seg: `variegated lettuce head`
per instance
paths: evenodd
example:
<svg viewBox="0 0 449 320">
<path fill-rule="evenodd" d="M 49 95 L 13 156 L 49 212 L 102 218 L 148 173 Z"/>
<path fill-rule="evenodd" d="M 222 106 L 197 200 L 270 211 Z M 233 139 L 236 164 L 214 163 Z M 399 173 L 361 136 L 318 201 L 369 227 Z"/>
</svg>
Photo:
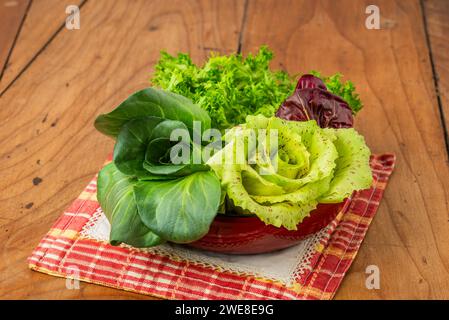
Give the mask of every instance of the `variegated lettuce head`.
<svg viewBox="0 0 449 320">
<path fill-rule="evenodd" d="M 254 213 L 264 222 L 278 227 L 282 226 L 290 230 L 295 230 L 300 222 L 320 203 L 339 203 L 351 195 L 354 191 L 369 188 L 372 182 L 372 173 L 369 165 L 370 151 L 366 145 L 363 137 L 353 129 L 321 129 L 314 120 L 302 122 L 284 120 L 274 117 L 269 118 L 260 115 L 246 117 L 246 123 L 233 128 L 225 135 L 226 145 L 207 162 L 220 178 L 223 191 L 226 195 L 227 203 L 236 211 L 245 214 Z"/>
</svg>

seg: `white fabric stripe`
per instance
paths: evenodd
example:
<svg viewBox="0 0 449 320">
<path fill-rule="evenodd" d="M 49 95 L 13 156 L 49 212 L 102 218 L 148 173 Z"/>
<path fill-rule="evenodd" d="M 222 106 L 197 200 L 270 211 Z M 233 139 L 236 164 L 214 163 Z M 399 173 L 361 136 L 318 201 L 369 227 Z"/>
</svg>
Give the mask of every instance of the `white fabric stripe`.
<svg viewBox="0 0 449 320">
<path fill-rule="evenodd" d="M 82 218 L 90 219 L 91 217 L 91 215 L 86 213 L 76 213 L 68 212 L 64 212 L 64 215 L 69 216 L 75 216 L 84 217 Z"/>
<path fill-rule="evenodd" d="M 29 260 L 38 261 L 36 262 L 40 261 L 40 258 L 37 257 L 33 255 L 34 256 L 30 256 L 29 259 Z"/>
<path fill-rule="evenodd" d="M 49 244 L 53 244 L 53 243 L 57 242 L 68 245 L 72 245 L 73 243 L 73 241 L 69 241 L 61 238 L 51 239 L 48 237 L 46 237 L 42 239 L 41 242 Z"/>
<path fill-rule="evenodd" d="M 361 219 L 357 222 L 350 220 L 346 220 L 341 222 L 340 225 L 341 226 L 347 226 L 349 228 L 354 228 L 354 229 L 361 224 L 361 220 L 363 219 Z M 367 225 L 365 224 L 364 224 L 362 225 Z"/>
<path fill-rule="evenodd" d="M 320 273 L 322 273 L 326 274 L 330 276 L 337 277 L 341 277 L 345 275 L 342 273 L 332 273 L 332 272 L 325 269 L 320 269 Z"/>
<path fill-rule="evenodd" d="M 370 200 L 363 198 L 358 198 L 353 201 L 355 202 L 359 201 L 364 202 L 370 205 L 375 205 L 377 206 L 381 203 L 378 201 L 370 199 L 372 200 Z"/>
<path fill-rule="evenodd" d="M 45 256 L 47 258 L 48 258 L 58 261 L 62 258 L 61 257 L 55 254 L 50 253 L 46 253 Z"/>
<path fill-rule="evenodd" d="M 255 283 L 251 283 L 251 285 L 249 286 L 264 290 L 265 291 L 270 291 L 271 293 L 278 294 L 282 295 L 287 296 L 293 299 L 297 299 L 298 298 L 293 295 L 292 295 L 287 292 L 281 292 L 278 290 L 273 290 L 273 288 L 268 288 L 261 285 Z"/>
<path fill-rule="evenodd" d="M 36 261 L 40 261 L 44 258 L 42 257 L 53 259 L 57 261 L 60 261 L 60 257 L 58 256 L 55 258 L 51 256 L 56 256 L 54 255 L 48 256 L 50 255 L 46 253 L 41 251 L 35 251 L 36 255 L 33 255 L 33 256 L 29 258 Z"/>
<path fill-rule="evenodd" d="M 340 237 L 336 237 L 333 239 L 333 243 L 337 243 L 338 242 L 342 244 L 344 244 L 344 246 L 346 246 L 350 245 L 352 239 L 346 236 L 338 236 Z M 360 239 L 356 239 L 356 241 L 362 241 L 363 239 L 363 237 L 360 237 Z"/>
<path fill-rule="evenodd" d="M 55 249 L 63 251 L 67 248 L 64 248 L 64 247 L 53 244 L 44 243 L 39 247 L 44 248 L 48 249 L 47 248 Z"/>
<path fill-rule="evenodd" d="M 57 242 L 68 245 L 72 245 L 73 243 L 73 242 L 62 239 L 60 238 L 58 238 L 54 241 Z"/>
<path fill-rule="evenodd" d="M 354 250 L 355 249 L 361 244 L 362 240 L 358 241 L 359 242 L 354 242 L 354 241 L 348 244 L 347 242 L 344 242 L 340 240 L 337 240 L 333 242 L 333 245 L 340 245 L 344 247 L 346 249 Z"/>
<path fill-rule="evenodd" d="M 34 253 L 34 255 L 36 255 L 40 257 L 43 257 L 45 254 L 45 252 L 39 250 L 35 250 Z"/>
<path fill-rule="evenodd" d="M 381 169 L 371 168 L 372 172 L 384 175 L 388 175 L 390 174 L 390 170 Z"/>
<path fill-rule="evenodd" d="M 344 225 L 340 225 L 342 226 L 339 226 L 337 231 L 344 231 L 351 234 L 351 236 L 363 236 L 363 234 L 365 231 L 366 230 L 360 229 L 360 226 L 357 230 L 356 227 L 354 227 L 350 228 Z"/>
</svg>

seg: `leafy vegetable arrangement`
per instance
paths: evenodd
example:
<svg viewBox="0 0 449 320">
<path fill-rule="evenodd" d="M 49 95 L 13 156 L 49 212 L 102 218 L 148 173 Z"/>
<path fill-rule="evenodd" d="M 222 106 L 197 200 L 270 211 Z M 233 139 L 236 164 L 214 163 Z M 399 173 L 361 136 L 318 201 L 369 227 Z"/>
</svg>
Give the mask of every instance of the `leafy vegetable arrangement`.
<svg viewBox="0 0 449 320">
<path fill-rule="evenodd" d="M 111 225 L 110 242 L 114 245 L 124 243 L 137 247 L 150 247 L 164 242 L 187 243 L 200 239 L 206 234 L 217 213 L 256 214 L 264 223 L 293 230 L 320 203 L 340 203 L 355 190 L 365 189 L 371 185 L 372 179 L 369 163 L 370 152 L 362 136 L 353 129 L 353 117 L 363 107 L 351 82 L 342 83 L 340 74 L 324 78 L 316 72 L 301 77 L 295 87 L 294 80 L 284 71 L 270 71 L 269 64 L 273 56 L 266 46 L 255 55 L 212 56 L 201 68 L 195 65 L 187 54 L 170 55 L 163 52 L 151 82 L 163 89 L 147 88 L 134 93 L 111 112 L 98 116 L 95 122 L 96 129 L 116 140 L 112 161 L 99 172 L 97 198 Z M 222 139 L 211 136 L 212 158 L 204 157 L 204 138 L 214 128 L 226 133 Z"/>
<path fill-rule="evenodd" d="M 167 240 L 178 243 L 190 242 L 200 238 L 206 234 L 219 206 L 221 194 L 220 181 L 206 164 L 173 164 L 168 156 L 177 143 L 169 139 L 173 130 L 178 129 L 193 130 L 193 120 L 201 123 L 204 130 L 210 128 L 210 119 L 206 112 L 186 98 L 176 94 L 152 88 L 147 88 L 132 95 L 109 114 L 101 115 L 96 119 L 95 126 L 99 131 L 116 139 L 113 162 L 101 170 L 98 177 L 98 189 L 97 198 L 111 224 L 111 243 L 116 244 L 123 242 L 138 247 L 146 247 L 155 245 Z M 188 141 L 188 148 L 193 151 L 197 147 L 192 141 Z"/>
<path fill-rule="evenodd" d="M 212 128 L 225 129 L 244 122 L 247 115 L 254 115 L 261 114 L 268 117 L 272 116 L 284 100 L 294 92 L 295 80 L 284 71 L 270 71 L 269 64 L 273 57 L 273 53 L 264 45 L 256 55 L 249 54 L 245 59 L 241 54 L 233 54 L 226 56 L 212 55 L 206 63 L 200 67 L 194 64 L 188 54 L 179 53 L 176 57 L 165 52 L 161 52 L 161 57 L 155 67 L 156 71 L 151 80 L 152 84 L 187 97 L 207 111 L 212 119 Z M 355 115 L 362 107 L 361 101 L 356 93 L 353 83 L 349 81 L 342 83 L 340 74 L 325 77 L 315 71 L 311 71 L 313 75 L 323 80 L 329 92 L 341 97 L 346 101 Z"/>
</svg>

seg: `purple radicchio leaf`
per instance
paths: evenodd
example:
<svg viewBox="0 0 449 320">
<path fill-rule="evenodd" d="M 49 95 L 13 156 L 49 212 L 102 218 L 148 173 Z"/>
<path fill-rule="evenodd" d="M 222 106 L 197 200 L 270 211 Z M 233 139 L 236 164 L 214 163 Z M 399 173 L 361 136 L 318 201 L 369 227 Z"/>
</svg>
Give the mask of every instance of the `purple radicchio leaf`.
<svg viewBox="0 0 449 320">
<path fill-rule="evenodd" d="M 321 79 L 312 75 L 307 74 L 301 77 L 299 80 L 294 93 L 284 101 L 276 113 L 277 117 L 288 120 L 301 121 L 316 120 L 319 126 L 323 128 L 329 127 L 334 128 L 348 128 L 353 127 L 353 119 L 352 112 L 348 104 L 340 97 L 329 92 Z"/>
<path fill-rule="evenodd" d="M 299 79 L 297 84 L 295 90 L 299 89 L 314 88 L 319 88 L 325 90 L 327 90 L 327 88 L 323 81 L 321 79 L 310 74 L 305 74 L 307 75 L 304 75 Z"/>
</svg>

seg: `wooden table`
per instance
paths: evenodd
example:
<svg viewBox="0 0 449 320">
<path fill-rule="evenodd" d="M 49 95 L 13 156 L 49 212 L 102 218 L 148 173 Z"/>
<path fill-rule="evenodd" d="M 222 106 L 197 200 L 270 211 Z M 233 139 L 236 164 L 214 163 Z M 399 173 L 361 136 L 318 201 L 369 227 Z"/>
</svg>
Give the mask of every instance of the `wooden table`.
<svg viewBox="0 0 449 320">
<path fill-rule="evenodd" d="M 81 284 L 81 290 L 66 290 L 64 280 L 28 270 L 26 258 L 51 225 L 99 169 L 113 145 L 112 141 L 94 130 L 93 121 L 99 113 L 110 110 L 131 92 L 148 85 L 148 79 L 161 50 L 190 52 L 196 62 L 202 62 L 211 51 L 253 53 L 261 44 L 268 44 L 276 54 L 272 68 L 283 68 L 292 73 L 302 73 L 314 69 L 330 74 L 339 71 L 356 83 L 366 108 L 356 118 L 356 127 L 365 137 L 373 152 L 395 152 L 399 161 L 378 212 L 358 255 L 336 296 L 337 299 L 449 298 L 449 177 L 447 128 L 449 124 L 449 0 L 370 1 L 254 0 L 179 0 L 119 1 L 97 0 L 0 0 L 0 254 L 0 298 L 149 298 L 144 296 L 88 284 Z M 70 3 L 80 6 L 81 27 L 78 31 L 65 29 L 66 7 Z M 380 30 L 367 30 L 365 8 L 372 2 L 379 6 L 381 18 Z M 376 265 L 380 268 L 381 286 L 380 290 L 368 290 L 365 286 L 367 265 Z"/>
</svg>

